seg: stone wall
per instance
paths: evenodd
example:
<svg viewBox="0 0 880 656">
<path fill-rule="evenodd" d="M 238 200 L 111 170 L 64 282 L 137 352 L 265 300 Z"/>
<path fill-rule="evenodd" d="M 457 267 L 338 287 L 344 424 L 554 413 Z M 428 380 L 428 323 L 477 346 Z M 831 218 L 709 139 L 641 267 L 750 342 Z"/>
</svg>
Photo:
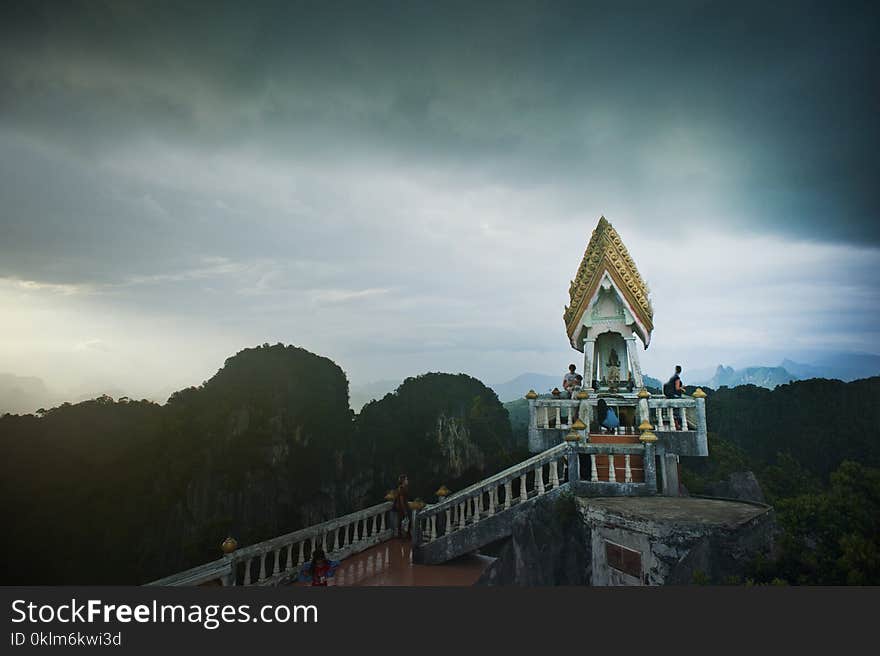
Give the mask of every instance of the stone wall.
<svg viewBox="0 0 880 656">
<path fill-rule="evenodd" d="M 720 499 L 656 497 L 580 498 L 565 493 L 556 499 L 540 500 L 514 520 L 511 537 L 501 545 L 496 561 L 488 567 L 477 584 L 486 585 L 654 585 L 687 584 L 699 582 L 722 583 L 743 574 L 751 561 L 759 554 L 766 554 L 772 549 L 775 526 L 772 509 L 767 505 Z M 636 571 L 630 575 L 608 562 L 608 550 L 624 550 L 631 559 L 629 563 Z"/>
</svg>

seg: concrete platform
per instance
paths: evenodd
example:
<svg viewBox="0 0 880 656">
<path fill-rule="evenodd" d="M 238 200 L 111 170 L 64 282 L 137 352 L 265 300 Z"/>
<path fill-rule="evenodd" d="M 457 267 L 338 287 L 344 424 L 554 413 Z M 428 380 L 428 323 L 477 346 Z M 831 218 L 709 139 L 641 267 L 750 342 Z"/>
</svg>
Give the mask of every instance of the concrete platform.
<svg viewBox="0 0 880 656">
<path fill-rule="evenodd" d="M 578 502 L 591 534 L 592 571 L 591 585 L 678 585 L 702 582 L 722 583 L 745 573 L 756 557 L 769 554 L 773 545 L 775 526 L 772 508 L 763 504 L 734 500 L 699 497 L 656 497 L 580 498 Z"/>
<path fill-rule="evenodd" d="M 766 505 L 743 501 L 700 497 L 670 497 L 654 496 L 652 497 L 609 497 L 580 499 L 584 507 L 600 509 L 606 513 L 636 520 L 647 520 L 675 524 L 681 526 L 689 525 L 702 526 L 719 526 L 734 527 L 749 521 L 768 512 L 771 508 Z"/>
</svg>

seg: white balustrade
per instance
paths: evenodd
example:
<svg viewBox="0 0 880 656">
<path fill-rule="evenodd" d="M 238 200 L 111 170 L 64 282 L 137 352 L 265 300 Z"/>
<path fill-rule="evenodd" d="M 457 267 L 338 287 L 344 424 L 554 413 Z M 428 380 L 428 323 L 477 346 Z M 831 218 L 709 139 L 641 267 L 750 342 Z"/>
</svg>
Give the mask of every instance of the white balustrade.
<svg viewBox="0 0 880 656">
<path fill-rule="evenodd" d="M 508 480 L 505 484 L 505 497 L 504 506 L 505 510 L 506 510 L 511 508 L 512 494 L 512 481 Z"/>
<path fill-rule="evenodd" d="M 630 454 L 626 453 L 625 456 L 625 483 L 632 483 L 633 481 L 632 475 L 630 458 Z"/>
<path fill-rule="evenodd" d="M 598 482 L 599 478 L 598 479 L 598 474 L 596 460 L 596 456 L 594 453 L 590 453 L 591 469 L 591 482 Z"/>
<path fill-rule="evenodd" d="M 608 478 L 608 482 L 616 482 L 616 476 L 614 460 L 614 455 L 609 453 L 608 457 L 609 469 Z"/>
</svg>

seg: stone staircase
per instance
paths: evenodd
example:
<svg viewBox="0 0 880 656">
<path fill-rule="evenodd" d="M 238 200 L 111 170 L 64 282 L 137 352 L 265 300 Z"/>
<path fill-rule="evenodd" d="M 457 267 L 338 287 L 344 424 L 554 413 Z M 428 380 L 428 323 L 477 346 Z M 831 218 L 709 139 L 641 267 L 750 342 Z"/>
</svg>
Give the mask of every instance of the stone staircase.
<svg viewBox="0 0 880 656">
<path fill-rule="evenodd" d="M 440 503 L 426 507 L 416 514 L 413 523 L 413 562 L 425 564 L 439 564 L 471 552 L 511 535 L 514 520 L 521 513 L 526 511 L 538 498 L 563 494 L 567 491 L 578 496 L 640 496 L 656 494 L 655 452 L 653 443 L 582 444 L 579 440 L 562 443 L 450 496 Z M 582 462 L 587 478 L 581 478 Z M 596 466 L 603 461 L 604 467 Z"/>
</svg>

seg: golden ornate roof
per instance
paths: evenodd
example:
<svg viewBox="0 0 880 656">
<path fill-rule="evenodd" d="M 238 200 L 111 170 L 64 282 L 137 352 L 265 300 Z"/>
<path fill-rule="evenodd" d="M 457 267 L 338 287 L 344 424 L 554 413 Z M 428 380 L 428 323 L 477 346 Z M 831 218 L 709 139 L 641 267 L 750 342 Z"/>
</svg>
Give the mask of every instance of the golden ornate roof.
<svg viewBox="0 0 880 656">
<path fill-rule="evenodd" d="M 604 272 L 608 273 L 632 310 L 640 326 L 643 340 L 648 344 L 653 327 L 653 311 L 649 297 L 649 291 L 620 237 L 603 215 L 594 230 L 575 278 L 570 285 L 570 305 L 565 308 L 564 319 L 570 340 L 574 343 L 576 331 L 587 305 L 601 282 Z"/>
</svg>

